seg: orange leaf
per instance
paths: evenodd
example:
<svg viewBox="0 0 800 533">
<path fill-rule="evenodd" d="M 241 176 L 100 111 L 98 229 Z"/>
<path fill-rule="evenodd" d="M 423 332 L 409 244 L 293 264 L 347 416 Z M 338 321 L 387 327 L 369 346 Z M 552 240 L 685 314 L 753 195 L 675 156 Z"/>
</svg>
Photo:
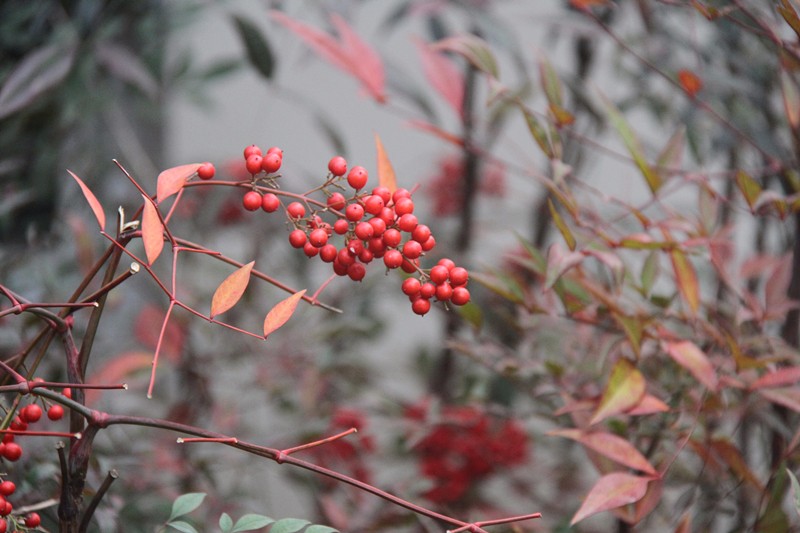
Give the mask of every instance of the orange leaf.
<svg viewBox="0 0 800 533">
<path fill-rule="evenodd" d="M 670 252 L 670 256 L 678 287 L 681 295 L 693 314 L 697 313 L 700 303 L 700 293 L 698 279 L 693 266 L 686 255 L 680 250 L 675 249 Z"/>
<path fill-rule="evenodd" d="M 649 394 L 645 394 L 637 405 L 625 412 L 629 415 L 645 415 L 663 412 L 669 412 L 670 409 L 668 405 L 656 397 Z"/>
<path fill-rule="evenodd" d="M 157 178 L 157 202 L 160 203 L 172 195 L 180 191 L 183 187 L 188 178 L 194 174 L 201 165 L 198 163 L 192 163 L 178 166 L 162 171 Z"/>
<path fill-rule="evenodd" d="M 287 322 L 294 312 L 300 300 L 304 295 L 306 291 L 305 289 L 292 295 L 278 303 L 270 310 L 265 318 L 263 327 L 265 339 L 270 334 L 279 328 Z"/>
<path fill-rule="evenodd" d="M 696 74 L 691 71 L 686 69 L 683 69 L 678 72 L 678 79 L 679 83 L 685 92 L 691 97 L 693 97 L 702 89 L 703 85 L 702 81 Z"/>
<path fill-rule="evenodd" d="M 583 432 L 579 430 L 557 430 L 547 433 L 551 435 L 561 436 L 575 440 L 584 446 L 622 465 L 656 476 L 657 472 L 644 456 L 628 441 L 616 435 L 605 432 Z"/>
<path fill-rule="evenodd" d="M 730 468 L 732 472 L 742 479 L 752 484 L 756 489 L 760 491 L 764 489 L 763 485 L 749 467 L 741 453 L 737 447 L 725 439 L 713 439 L 709 444 L 713 451 L 717 453 Z"/>
<path fill-rule="evenodd" d="M 646 383 L 644 376 L 628 360 L 620 359 L 613 368 L 609 381 L 603 394 L 596 412 L 589 423 L 594 424 L 608 417 L 622 413 L 639 404 L 645 393 Z"/>
<path fill-rule="evenodd" d="M 163 225 L 160 219 L 156 208 L 151 199 L 143 196 L 144 200 L 144 207 L 142 217 L 142 238 L 148 262 L 151 266 L 161 253 L 164 244 L 163 229 Z"/>
<path fill-rule="evenodd" d="M 244 265 L 228 276 L 217 288 L 212 298 L 210 317 L 212 318 L 229 310 L 237 303 L 243 294 L 249 282 L 251 272 L 254 265 L 254 260 L 249 263 Z"/>
<path fill-rule="evenodd" d="M 76 181 L 79 185 L 96 218 L 102 232 L 104 230 L 105 222 L 105 217 L 103 209 L 100 203 L 85 183 L 75 174 L 71 170 L 66 170 Z"/>
<path fill-rule="evenodd" d="M 780 387 L 792 384 L 800 381 L 800 366 L 796 366 L 790 367 L 781 368 L 773 372 L 766 373 L 756 380 L 750 387 L 751 390 L 754 390 L 766 387 Z"/>
<path fill-rule="evenodd" d="M 386 187 L 393 193 L 397 188 L 396 177 L 395 172 L 382 143 L 380 138 L 376 132 L 375 137 L 377 156 L 377 164 L 379 183 L 380 186 Z"/>
<path fill-rule="evenodd" d="M 700 348 L 690 341 L 679 341 L 673 342 L 665 343 L 665 351 L 681 366 L 685 368 L 699 381 L 710 390 L 716 392 L 718 385 L 718 379 L 715 371 L 710 361 Z"/>
<path fill-rule="evenodd" d="M 570 526 L 594 514 L 633 503 L 641 499 L 646 493 L 648 485 L 651 479 L 624 473 L 616 472 L 601 477 L 591 490 L 584 500 L 580 508 L 571 521 Z"/>
</svg>

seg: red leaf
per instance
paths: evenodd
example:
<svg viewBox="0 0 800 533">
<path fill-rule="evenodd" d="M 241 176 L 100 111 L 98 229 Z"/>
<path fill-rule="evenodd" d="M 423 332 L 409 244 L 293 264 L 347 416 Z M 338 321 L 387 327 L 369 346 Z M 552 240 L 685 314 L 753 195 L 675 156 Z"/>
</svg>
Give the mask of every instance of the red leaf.
<svg viewBox="0 0 800 533">
<path fill-rule="evenodd" d="M 66 170 L 76 181 L 80 187 L 96 218 L 101 230 L 104 231 L 105 221 L 105 217 L 103 209 L 100 203 L 85 183 L 75 174 L 71 170 Z"/>
<path fill-rule="evenodd" d="M 716 392 L 718 385 L 718 380 L 716 372 L 708 358 L 692 341 L 665 342 L 665 350 L 677 363 L 685 368 L 699 381 L 711 391 Z"/>
<path fill-rule="evenodd" d="M 369 94 L 380 103 L 386 102 L 384 68 L 379 55 L 354 32 L 344 19 L 335 14 L 331 14 L 331 21 L 339 35 L 340 40 L 307 24 L 295 20 L 280 11 L 273 10 L 269 13 L 273 19 L 284 26 L 302 39 L 318 54 L 339 68 L 350 74 L 360 81 Z"/>
<path fill-rule="evenodd" d="M 250 280 L 250 274 L 254 265 L 254 261 L 251 261 L 238 269 L 227 277 L 217 288 L 212 298 L 210 317 L 212 318 L 229 310 L 237 303 L 243 294 Z"/>
<path fill-rule="evenodd" d="M 200 165 L 199 163 L 193 163 L 178 166 L 162 171 L 159 175 L 157 181 L 157 201 L 159 204 L 172 195 L 180 191 L 183 187 L 188 178 L 196 172 Z"/>
<path fill-rule="evenodd" d="M 156 208 L 151 199 L 143 196 L 144 200 L 144 207 L 142 217 L 142 238 L 148 262 L 151 266 L 161 253 L 164 244 L 163 229 L 163 225 L 160 219 Z"/>
<path fill-rule="evenodd" d="M 751 390 L 755 390 L 767 387 L 780 387 L 792 384 L 800 381 L 800 367 L 798 366 L 781 368 L 773 372 L 766 373 L 756 380 L 750 387 Z"/>
<path fill-rule="evenodd" d="M 609 381 L 603 394 L 596 412 L 590 421 L 591 425 L 611 416 L 623 413 L 637 405 L 645 394 L 646 384 L 644 376 L 628 360 L 620 359 L 613 368 Z"/>
<path fill-rule="evenodd" d="M 304 295 L 306 291 L 305 289 L 292 295 L 275 305 L 268 313 L 265 318 L 263 327 L 265 339 L 270 334 L 279 328 L 287 322 L 294 312 L 300 300 Z"/>
<path fill-rule="evenodd" d="M 574 430 L 555 430 L 547 434 L 565 437 L 575 440 L 584 446 L 622 465 L 656 476 L 657 472 L 645 457 L 628 441 L 616 435 L 605 432 L 586 432 Z"/>
<path fill-rule="evenodd" d="M 375 137 L 377 156 L 377 164 L 379 183 L 380 186 L 386 187 L 393 193 L 397 188 L 396 177 L 395 172 L 382 143 L 380 138 L 376 132 Z"/>
<path fill-rule="evenodd" d="M 435 51 L 425 42 L 418 40 L 416 42 L 422 62 L 424 73 L 432 87 L 447 101 L 459 117 L 462 116 L 465 84 L 462 73 L 458 70 L 449 58 L 443 54 Z"/>
<path fill-rule="evenodd" d="M 587 517 L 597 513 L 633 503 L 641 499 L 646 493 L 648 485 L 651 479 L 624 473 L 616 472 L 601 477 L 588 494 L 580 508 L 569 524 L 573 525 Z"/>
<path fill-rule="evenodd" d="M 686 69 L 683 69 L 678 72 L 678 80 L 680 85 L 687 94 L 691 97 L 693 97 L 702 89 L 703 85 L 702 81 L 696 74 L 691 71 Z"/>
<path fill-rule="evenodd" d="M 626 414 L 634 416 L 652 414 L 662 412 L 668 412 L 670 409 L 668 405 L 661 400 L 649 394 L 645 394 L 637 405 L 626 412 Z"/>
</svg>

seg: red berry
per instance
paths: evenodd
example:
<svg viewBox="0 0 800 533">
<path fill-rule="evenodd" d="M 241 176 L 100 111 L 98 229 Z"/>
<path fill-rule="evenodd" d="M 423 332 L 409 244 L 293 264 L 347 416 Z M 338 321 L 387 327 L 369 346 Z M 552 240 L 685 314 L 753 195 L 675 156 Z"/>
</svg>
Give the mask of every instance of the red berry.
<svg viewBox="0 0 800 533">
<path fill-rule="evenodd" d="M 430 309 L 431 305 L 430 301 L 421 297 L 416 299 L 412 303 L 412 311 L 416 314 L 422 316 L 426 314 Z"/>
<path fill-rule="evenodd" d="M 38 527 L 41 523 L 41 519 L 38 513 L 33 512 L 28 515 L 25 519 L 25 526 L 29 528 L 34 528 Z"/>
<path fill-rule="evenodd" d="M 363 242 L 358 239 L 351 239 L 346 243 L 346 248 L 349 253 L 354 256 L 358 255 L 364 248 Z"/>
<path fill-rule="evenodd" d="M 354 281 L 361 281 L 365 276 L 366 272 L 366 268 L 362 264 L 358 263 L 354 263 L 349 265 L 347 269 L 347 275 Z"/>
<path fill-rule="evenodd" d="M 385 251 L 386 246 L 382 238 L 378 237 L 374 237 L 368 240 L 368 249 L 377 257 L 381 257 Z"/>
<path fill-rule="evenodd" d="M 282 157 L 278 153 L 269 153 L 264 156 L 261 162 L 261 169 L 268 173 L 272 173 L 277 172 L 280 168 L 282 164 Z"/>
<path fill-rule="evenodd" d="M 407 273 L 411 274 L 416 272 L 418 268 L 419 264 L 419 260 L 417 259 L 410 260 L 405 258 L 401 264 L 402 270 Z"/>
<path fill-rule="evenodd" d="M 0 485 L 0 495 L 4 496 L 8 496 L 14 493 L 16 489 L 15 483 L 9 480 L 4 480 Z"/>
<path fill-rule="evenodd" d="M 384 207 L 379 215 L 376 215 L 380 218 L 385 222 L 387 226 L 393 225 L 395 218 L 395 214 L 393 209 L 389 207 Z"/>
<path fill-rule="evenodd" d="M 294 219 L 298 219 L 304 217 L 306 213 L 306 209 L 302 203 L 296 201 L 289 204 L 286 209 L 287 213 L 290 217 Z"/>
<path fill-rule="evenodd" d="M 328 238 L 328 234 L 326 230 L 322 228 L 312 230 L 308 236 L 308 240 L 311 245 L 317 248 L 324 246 L 327 242 Z"/>
<path fill-rule="evenodd" d="M 303 246 L 303 251 L 306 256 L 310 258 L 316 256 L 319 252 L 319 248 L 313 246 L 310 242 L 306 242 Z"/>
<path fill-rule="evenodd" d="M 395 203 L 394 208 L 396 215 L 401 216 L 407 214 L 412 213 L 414 209 L 414 202 L 409 198 L 401 198 Z"/>
<path fill-rule="evenodd" d="M 18 460 L 22 456 L 23 452 L 22 447 L 18 444 L 14 442 L 7 442 L 3 451 L 3 456 L 8 460 L 14 462 Z"/>
<path fill-rule="evenodd" d="M 385 203 L 381 197 L 377 195 L 371 195 L 364 200 L 364 207 L 366 212 L 373 215 L 379 215 L 384 207 Z"/>
<path fill-rule="evenodd" d="M 439 285 L 447 281 L 449 277 L 449 271 L 446 266 L 442 265 L 437 265 L 432 267 L 429 273 L 429 276 L 432 282 Z"/>
<path fill-rule="evenodd" d="M 23 431 L 27 429 L 28 425 L 26 421 L 22 418 L 20 414 L 13 419 L 10 425 L 10 429 L 14 430 Z"/>
<path fill-rule="evenodd" d="M 399 217 L 397 224 L 399 229 L 406 232 L 411 232 L 415 229 L 418 224 L 418 221 L 416 216 L 410 213 L 406 213 Z"/>
<path fill-rule="evenodd" d="M 393 269 L 401 266 L 404 260 L 402 254 L 397 250 L 388 250 L 385 254 L 383 258 L 384 262 L 387 268 Z"/>
<path fill-rule="evenodd" d="M 448 258 L 443 258 L 439 260 L 437 264 L 445 266 L 448 270 L 448 271 L 455 267 L 455 262 Z"/>
<path fill-rule="evenodd" d="M 340 210 L 344 209 L 346 204 L 346 200 L 343 194 L 338 192 L 334 192 L 329 196 L 327 200 L 327 204 L 331 209 Z"/>
<path fill-rule="evenodd" d="M 402 239 L 402 234 L 398 230 L 393 228 L 388 228 L 383 234 L 382 238 L 386 246 L 393 248 L 398 246 Z"/>
<path fill-rule="evenodd" d="M 271 213 L 276 211 L 280 206 L 280 201 L 278 197 L 272 193 L 267 193 L 262 196 L 261 208 L 266 212 Z"/>
<path fill-rule="evenodd" d="M 407 198 L 411 198 L 411 193 L 407 189 L 401 188 L 397 188 L 392 195 L 392 200 L 396 205 L 400 199 Z"/>
<path fill-rule="evenodd" d="M 433 297 L 435 295 L 436 287 L 433 283 L 427 282 L 420 287 L 420 293 L 421 297 L 428 299 Z"/>
<path fill-rule="evenodd" d="M 21 416 L 27 423 L 34 423 L 41 419 L 43 411 L 40 405 L 36 404 L 31 404 L 22 409 Z"/>
<path fill-rule="evenodd" d="M 333 231 L 341 236 L 349 231 L 350 225 L 348 221 L 344 219 L 339 219 L 334 222 Z"/>
<path fill-rule="evenodd" d="M 250 190 L 244 194 L 243 201 L 243 205 L 245 209 L 249 211 L 253 211 L 257 210 L 261 207 L 262 203 L 262 198 L 260 193 L 254 190 Z"/>
<path fill-rule="evenodd" d="M 455 305 L 459 306 L 464 305 L 470 301 L 471 296 L 469 291 L 466 287 L 458 286 L 453 289 L 453 291 L 450 301 Z"/>
<path fill-rule="evenodd" d="M 459 286 L 466 285 L 468 281 L 469 276 L 468 272 L 465 268 L 461 267 L 453 267 L 449 272 L 449 276 L 450 282 L 454 287 Z"/>
<path fill-rule="evenodd" d="M 372 225 L 368 222 L 362 222 L 357 223 L 354 229 L 354 232 L 357 237 L 362 240 L 367 240 L 371 238 L 374 233 L 374 229 Z"/>
<path fill-rule="evenodd" d="M 71 388 L 67 387 L 62 390 L 62 394 L 66 397 L 70 399 L 72 399 L 72 397 Z"/>
<path fill-rule="evenodd" d="M 336 262 L 345 267 L 348 267 L 356 261 L 355 254 L 351 253 L 347 248 L 343 248 L 338 251 L 337 255 Z"/>
<path fill-rule="evenodd" d="M 329 263 L 334 261 L 338 253 L 336 246 L 332 244 L 327 244 L 320 248 L 319 252 L 320 258 L 323 262 Z"/>
<path fill-rule="evenodd" d="M 246 148 L 245 148 L 243 153 L 245 160 L 249 158 L 252 155 L 257 155 L 261 156 L 262 154 L 262 150 L 256 145 L 251 145 Z"/>
<path fill-rule="evenodd" d="M 214 165 L 209 162 L 205 162 L 198 167 L 197 172 L 198 177 L 202 180 L 209 180 L 213 178 L 215 174 L 215 169 Z"/>
<path fill-rule="evenodd" d="M 13 506 L 11 502 L 6 501 L 4 504 L 2 512 L 0 512 L 0 515 L 5 516 L 6 516 L 10 515 L 13 510 Z"/>
<path fill-rule="evenodd" d="M 406 242 L 403 246 L 402 251 L 404 256 L 409 259 L 416 259 L 421 255 L 422 251 L 422 247 L 420 243 L 413 240 L 411 240 Z"/>
<path fill-rule="evenodd" d="M 377 186 L 372 191 L 372 195 L 376 195 L 382 198 L 384 204 L 388 204 L 391 199 L 392 194 L 390 190 L 386 187 L 382 186 Z"/>
<path fill-rule="evenodd" d="M 263 159 L 261 155 L 254 154 L 247 157 L 246 162 L 246 167 L 249 172 L 254 175 L 260 172 Z"/>
<path fill-rule="evenodd" d="M 63 417 L 64 413 L 64 408 L 58 404 L 54 404 L 50 406 L 47 412 L 47 417 L 51 420 L 55 421 L 59 420 Z"/>
<path fill-rule="evenodd" d="M 346 173 L 347 169 L 347 163 L 344 157 L 339 156 L 335 156 L 329 160 L 328 164 L 328 168 L 331 173 L 335 176 L 342 176 Z"/>
<path fill-rule="evenodd" d="M 357 190 L 362 189 L 366 185 L 368 178 L 368 174 L 365 168 L 360 166 L 354 166 L 350 171 L 347 178 L 348 184 L 353 188 Z"/>
<path fill-rule="evenodd" d="M 413 296 L 419 293 L 421 287 L 421 283 L 418 279 L 413 277 L 409 277 L 402 282 L 401 289 L 403 293 L 409 296 Z"/>
<path fill-rule="evenodd" d="M 438 301 L 449 301 L 453 293 L 453 287 L 448 283 L 446 282 L 439 285 L 437 285 L 435 294 Z"/>
<path fill-rule="evenodd" d="M 307 241 L 307 237 L 304 231 L 299 229 L 297 229 L 290 232 L 289 237 L 289 241 L 291 245 L 295 248 L 302 248 Z"/>
<path fill-rule="evenodd" d="M 276 154 L 282 157 L 283 155 L 283 150 L 278 147 L 274 146 L 268 149 L 266 153 L 269 154 Z"/>
<path fill-rule="evenodd" d="M 363 248 L 358 254 L 359 259 L 362 263 L 367 264 L 371 262 L 375 257 L 374 253 L 367 248 Z"/>
<path fill-rule="evenodd" d="M 337 258 L 333 263 L 333 267 L 334 273 L 340 276 L 346 276 L 347 274 L 348 265 L 342 265 L 338 260 L 338 255 Z"/>
<path fill-rule="evenodd" d="M 427 252 L 431 250 L 435 247 L 436 243 L 435 238 L 431 235 L 422 245 L 423 251 Z"/>
<path fill-rule="evenodd" d="M 6 524 L 8 524 L 6 520 L 2 520 L 1 522 L 0 520 L 0 533 L 6 533 L 8 525 Z"/>
<path fill-rule="evenodd" d="M 352 203 L 347 206 L 345 212 L 346 218 L 351 221 L 357 221 L 362 219 L 364 215 L 364 208 L 360 204 L 356 203 Z"/>
<path fill-rule="evenodd" d="M 373 236 L 377 237 L 382 235 L 386 229 L 386 224 L 384 220 L 380 218 L 374 217 L 367 221 L 373 228 Z"/>
<path fill-rule="evenodd" d="M 412 239 L 413 239 L 421 244 L 425 243 L 431 236 L 431 231 L 428 226 L 423 224 L 418 224 L 412 232 Z"/>
</svg>

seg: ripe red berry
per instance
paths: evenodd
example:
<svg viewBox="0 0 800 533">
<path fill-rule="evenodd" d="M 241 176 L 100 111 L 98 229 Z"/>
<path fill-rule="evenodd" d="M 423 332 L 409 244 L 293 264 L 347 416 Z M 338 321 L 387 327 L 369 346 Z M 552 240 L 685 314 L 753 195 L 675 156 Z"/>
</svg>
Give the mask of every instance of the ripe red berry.
<svg viewBox="0 0 800 533">
<path fill-rule="evenodd" d="M 393 228 L 388 228 L 383 234 L 382 238 L 386 246 L 392 248 L 397 247 L 400 243 L 402 239 L 402 234 L 398 230 Z"/>
<path fill-rule="evenodd" d="M 332 244 L 327 244 L 320 248 L 319 254 L 322 261 L 329 263 L 334 261 L 338 253 L 336 246 Z"/>
<path fill-rule="evenodd" d="M 306 242 L 303 247 L 303 251 L 306 256 L 310 258 L 316 256 L 319 252 L 319 248 L 318 248 L 311 244 L 311 242 Z"/>
<path fill-rule="evenodd" d="M 416 259 L 421 255 L 422 251 L 422 247 L 420 243 L 413 240 L 408 240 L 403 246 L 402 251 L 404 256 L 409 259 Z"/>
<path fill-rule="evenodd" d="M 428 299 L 433 297 L 435 295 L 436 287 L 433 283 L 427 282 L 422 284 L 420 288 L 420 293 L 421 297 Z"/>
<path fill-rule="evenodd" d="M 302 203 L 296 201 L 289 204 L 286 209 L 287 213 L 290 217 L 294 219 L 298 219 L 304 217 L 306 213 L 306 209 Z"/>
<path fill-rule="evenodd" d="M 334 192 L 329 196 L 327 200 L 327 204 L 331 209 L 340 210 L 344 209 L 346 204 L 346 200 L 343 194 L 339 192 Z"/>
<path fill-rule="evenodd" d="M 354 281 L 360 281 L 365 277 L 366 271 L 365 266 L 359 263 L 354 263 L 349 265 L 347 269 L 347 275 Z"/>
<path fill-rule="evenodd" d="M 384 263 L 386 267 L 392 269 L 397 268 L 401 266 L 404 260 L 402 254 L 397 250 L 388 250 L 383 257 Z"/>
<path fill-rule="evenodd" d="M 449 271 L 446 266 L 442 265 L 437 265 L 432 267 L 429 273 L 429 276 L 432 282 L 438 285 L 443 283 L 447 281 L 449 277 Z"/>
<path fill-rule="evenodd" d="M 34 423 L 41 419 L 43 411 L 40 405 L 36 404 L 30 404 L 22 409 L 21 416 L 26 422 L 30 423 Z"/>
<path fill-rule="evenodd" d="M 249 173 L 254 175 L 262 171 L 261 167 L 263 159 L 261 155 L 254 154 L 247 157 L 245 165 Z"/>
<path fill-rule="evenodd" d="M 455 262 L 448 258 L 443 258 L 439 260 L 437 264 L 445 266 L 448 270 L 448 271 L 455 267 Z"/>
<path fill-rule="evenodd" d="M 412 232 L 412 239 L 413 239 L 421 244 L 425 243 L 431 236 L 431 232 L 430 228 L 426 225 L 422 224 L 418 224 Z"/>
<path fill-rule="evenodd" d="M 380 214 L 385 204 L 383 200 L 380 196 L 376 195 L 371 195 L 364 200 L 364 207 L 366 212 L 376 216 Z"/>
<path fill-rule="evenodd" d="M 213 178 L 215 174 L 215 169 L 214 165 L 209 162 L 205 162 L 198 167 L 197 172 L 198 177 L 202 180 L 209 180 Z"/>
<path fill-rule="evenodd" d="M 468 281 L 469 276 L 468 272 L 465 268 L 461 267 L 453 267 L 449 272 L 449 276 L 450 282 L 454 287 L 459 286 L 466 285 Z"/>
<path fill-rule="evenodd" d="M 291 245 L 295 248 L 302 248 L 307 241 L 307 237 L 304 231 L 299 229 L 297 229 L 290 232 L 289 237 L 289 241 Z"/>
<path fill-rule="evenodd" d="M 459 306 L 464 305 L 470 301 L 471 296 L 469 291 L 466 287 L 458 286 L 453 289 L 453 291 L 450 301 L 455 305 Z"/>
<path fill-rule="evenodd" d="M 403 293 L 409 296 L 413 296 L 419 293 L 422 284 L 418 279 L 413 277 L 409 277 L 402 282 L 401 289 Z"/>
<path fill-rule="evenodd" d="M 403 271 L 410 274 L 416 272 L 418 268 L 419 264 L 419 260 L 417 259 L 409 260 L 411 259 L 404 259 L 401 264 L 401 267 Z"/>
<path fill-rule="evenodd" d="M 346 243 L 346 248 L 349 253 L 354 256 L 358 255 L 364 248 L 363 242 L 358 239 L 351 239 Z"/>
<path fill-rule="evenodd" d="M 360 204 L 356 203 L 352 203 L 347 206 L 345 212 L 346 218 L 351 221 L 357 221 L 362 219 L 364 215 L 364 208 Z"/>
<path fill-rule="evenodd" d="M 409 198 L 401 198 L 395 203 L 394 208 L 396 215 L 401 216 L 407 214 L 412 213 L 414 209 L 414 202 Z"/>
<path fill-rule="evenodd" d="M 435 238 L 431 235 L 422 245 L 423 251 L 427 252 L 431 250 L 435 247 L 436 243 Z"/>
<path fill-rule="evenodd" d="M 16 489 L 15 483 L 9 480 L 4 480 L 0 485 L 0 495 L 4 496 L 8 496 L 14 493 Z"/>
<path fill-rule="evenodd" d="M 396 205 L 400 199 L 405 198 L 411 198 L 411 192 L 404 188 L 397 188 L 392 194 L 392 200 Z"/>
<path fill-rule="evenodd" d="M 418 224 L 418 221 L 416 216 L 410 213 L 406 213 L 401 216 L 398 220 L 397 225 L 400 230 L 407 232 L 411 232 L 415 229 Z"/>
<path fill-rule="evenodd" d="M 261 208 L 266 212 L 271 213 L 276 211 L 280 206 L 280 201 L 278 197 L 273 193 L 265 193 L 262 198 Z"/>
<path fill-rule="evenodd" d="M 66 397 L 70 399 L 72 399 L 72 397 L 71 388 L 67 387 L 62 390 L 62 394 Z"/>
<path fill-rule="evenodd" d="M 254 211 L 259 209 L 262 205 L 262 198 L 260 193 L 254 190 L 250 190 L 244 194 L 243 201 L 243 205 L 246 210 L 250 211 Z"/>
<path fill-rule="evenodd" d="M 3 507 L 2 512 L 0 512 L 0 515 L 5 516 L 6 516 L 10 515 L 13 510 L 13 505 L 10 501 L 5 501 Z"/>
<path fill-rule="evenodd" d="M 338 255 L 337 258 L 333 263 L 333 269 L 335 274 L 339 276 L 346 276 L 347 274 L 347 270 L 349 265 L 345 265 L 341 264 L 338 260 Z"/>
<path fill-rule="evenodd" d="M 272 173 L 277 172 L 280 168 L 282 164 L 282 157 L 278 153 L 269 153 L 264 156 L 261 162 L 261 169 L 268 173 Z"/>
<path fill-rule="evenodd" d="M 23 452 L 22 447 L 18 444 L 14 442 L 7 442 L 3 450 L 3 457 L 12 462 L 16 461 L 22 456 Z"/>
<path fill-rule="evenodd" d="M 422 316 L 429 312 L 431 305 L 430 301 L 427 299 L 421 297 L 416 299 L 412 303 L 412 311 L 416 314 Z"/>
<path fill-rule="evenodd" d="M 368 240 L 368 249 L 377 257 L 382 257 L 386 249 L 386 245 L 381 237 L 374 237 Z"/>
<path fill-rule="evenodd" d="M 367 221 L 373 228 L 373 236 L 376 237 L 382 236 L 386 229 L 386 223 L 382 219 L 377 217 L 373 217 Z"/>
<path fill-rule="evenodd" d="M 343 248 L 338 251 L 337 255 L 336 262 L 345 267 L 348 267 L 356 261 L 355 254 L 351 253 L 347 248 Z"/>
<path fill-rule="evenodd" d="M 333 231 L 339 235 L 343 235 L 349 231 L 350 225 L 348 221 L 344 219 L 337 219 L 333 226 Z"/>
<path fill-rule="evenodd" d="M 31 512 L 25 519 L 25 526 L 29 528 L 34 528 L 38 527 L 41 523 L 41 519 L 39 513 Z"/>
<path fill-rule="evenodd" d="M 6 533 L 8 525 L 7 521 L 6 520 L 2 520 L 1 522 L 0 520 L 0 533 Z"/>
<path fill-rule="evenodd" d="M 9 427 L 13 430 L 23 431 L 27 429 L 28 424 L 22 417 L 18 415 L 12 421 Z M 14 435 L 9 435 L 12 437 Z"/>
<path fill-rule="evenodd" d="M 326 230 L 322 228 L 318 228 L 310 232 L 308 236 L 308 240 L 311 245 L 317 248 L 324 246 L 328 240 L 328 234 Z"/>
<path fill-rule="evenodd" d="M 387 187 L 383 186 L 379 186 L 372 189 L 372 194 L 381 197 L 384 202 L 384 204 L 388 204 L 390 202 L 392 195 L 391 191 Z"/>
<path fill-rule="evenodd" d="M 375 254 L 367 248 L 363 248 L 358 254 L 359 259 L 362 263 L 367 264 L 371 262 L 375 258 Z"/>
<path fill-rule="evenodd" d="M 276 146 L 273 146 L 268 149 L 266 153 L 269 154 L 276 154 L 282 157 L 283 155 L 283 150 Z"/>
<path fill-rule="evenodd" d="M 54 404 L 50 406 L 47 412 L 47 416 L 50 420 L 55 421 L 59 420 L 63 417 L 64 413 L 64 408 L 59 404 Z"/>
<path fill-rule="evenodd" d="M 355 166 L 349 171 L 347 178 L 348 184 L 353 188 L 357 190 L 362 189 L 366 185 L 368 178 L 368 174 L 365 168 L 360 166 Z"/>
<path fill-rule="evenodd" d="M 243 153 L 244 157 L 245 161 L 246 160 L 252 155 L 257 155 L 261 156 L 263 154 L 261 149 L 256 145 L 253 144 L 245 148 Z"/>
<path fill-rule="evenodd" d="M 453 293 L 453 289 L 451 285 L 447 282 L 437 285 L 435 294 L 438 301 L 447 301 L 451 298 Z"/>
<path fill-rule="evenodd" d="M 340 156 L 335 156 L 329 160 L 328 164 L 328 168 L 331 173 L 335 176 L 342 176 L 346 173 L 347 169 L 347 163 L 344 157 Z"/>
<path fill-rule="evenodd" d="M 354 229 L 354 232 L 357 237 L 362 240 L 367 240 L 372 237 L 374 233 L 374 229 L 372 225 L 368 222 L 361 222 L 357 223 Z"/>
</svg>

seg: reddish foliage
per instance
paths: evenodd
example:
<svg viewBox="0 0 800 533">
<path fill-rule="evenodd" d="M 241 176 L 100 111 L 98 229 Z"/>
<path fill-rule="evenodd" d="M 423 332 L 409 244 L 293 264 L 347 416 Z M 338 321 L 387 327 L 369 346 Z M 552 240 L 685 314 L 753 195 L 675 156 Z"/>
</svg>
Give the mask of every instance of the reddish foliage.
<svg viewBox="0 0 800 533">
<path fill-rule="evenodd" d="M 454 215 L 462 210 L 464 199 L 464 192 L 463 188 L 464 174 L 463 160 L 457 155 L 448 155 L 439 160 L 437 173 L 429 179 L 427 188 L 434 202 L 433 212 L 437 215 L 442 216 Z M 506 188 L 505 167 L 502 163 L 493 161 L 485 163 L 485 168 L 480 169 L 479 182 L 479 191 L 486 196 L 499 197 L 504 196 Z"/>
</svg>

